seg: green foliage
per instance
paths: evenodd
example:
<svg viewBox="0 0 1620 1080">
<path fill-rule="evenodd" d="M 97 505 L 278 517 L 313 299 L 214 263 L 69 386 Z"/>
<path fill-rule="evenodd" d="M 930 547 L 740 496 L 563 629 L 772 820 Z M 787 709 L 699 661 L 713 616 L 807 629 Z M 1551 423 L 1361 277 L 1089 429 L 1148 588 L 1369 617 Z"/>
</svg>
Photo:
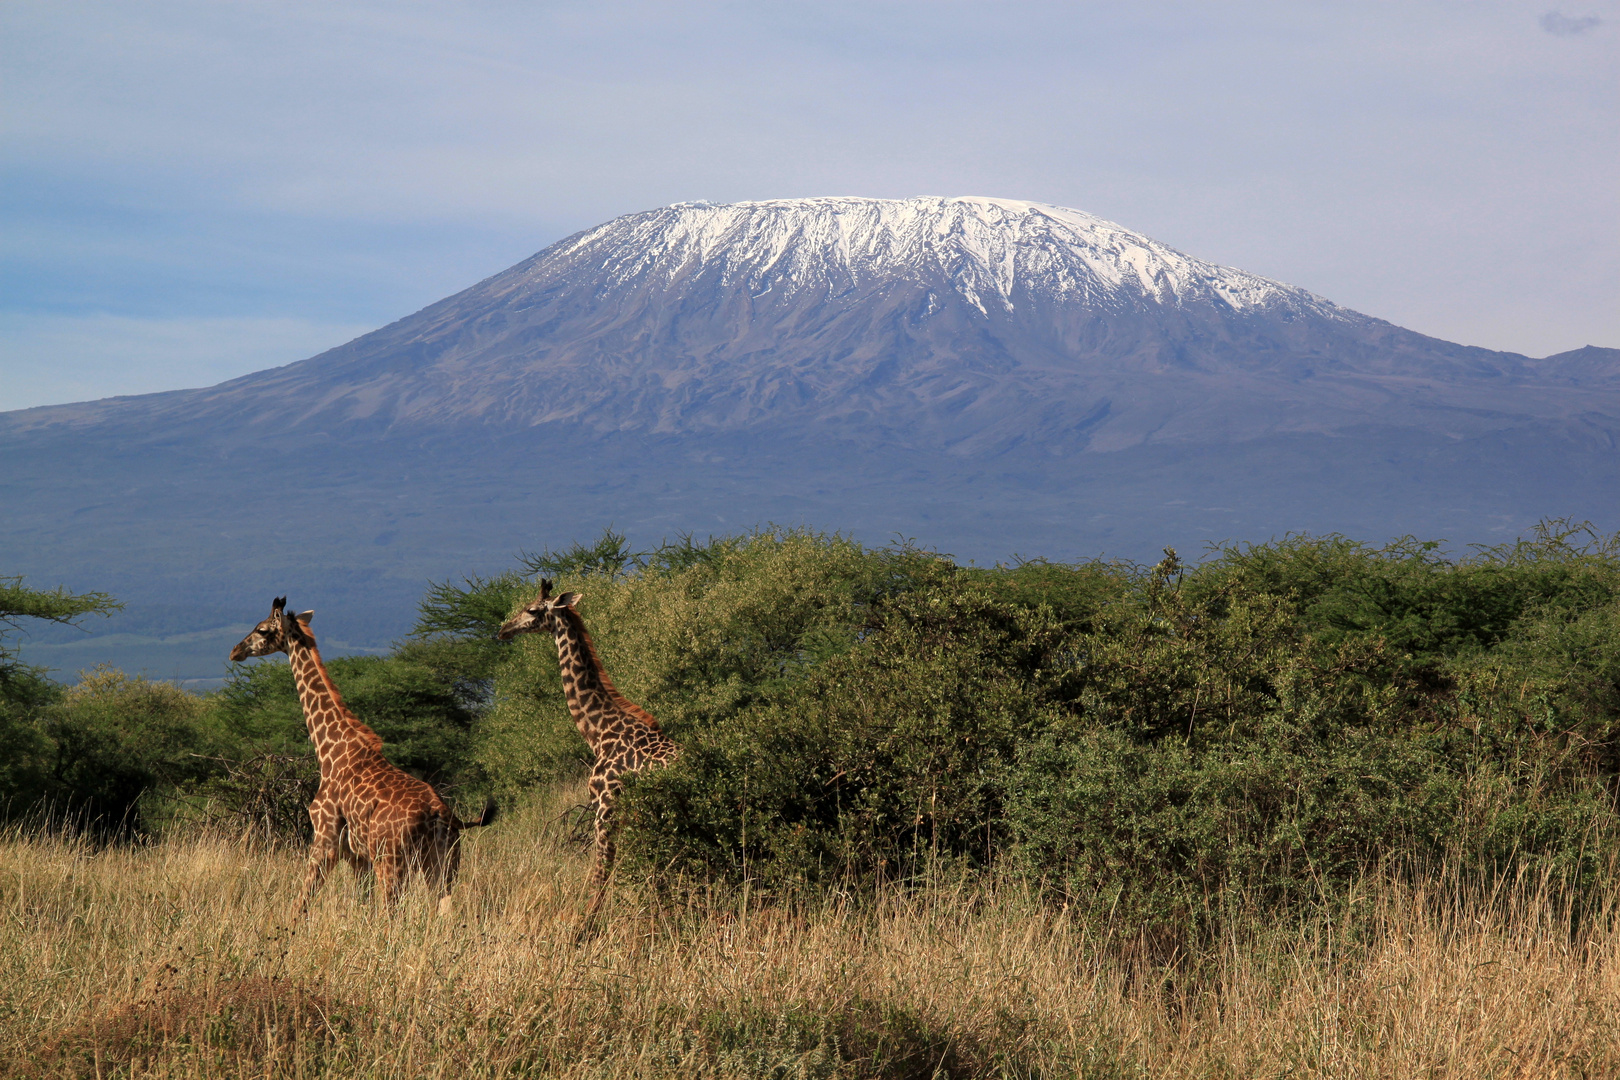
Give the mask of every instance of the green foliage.
<svg viewBox="0 0 1620 1080">
<path fill-rule="evenodd" d="M 105 617 L 122 608 L 121 604 L 105 593 L 72 594 L 62 587 L 50 591 L 33 589 L 22 585 L 22 576 L 0 577 L 0 709 L 9 706 L 26 710 L 42 704 L 51 697 L 40 669 L 21 663 L 17 657 L 17 650 L 4 641 L 6 635 L 19 628 L 24 618 L 71 625 L 86 615 L 97 614 Z M 0 722 L 4 722 L 10 709 L 0 712 Z"/>
<path fill-rule="evenodd" d="M 696 545 L 687 537 L 638 559 L 634 574 L 612 569 L 557 577 L 557 588 L 583 593 L 580 608 L 608 672 L 620 689 L 655 715 L 674 737 L 752 709 L 775 687 L 793 684 L 815 666 L 851 648 L 868 626 L 874 603 L 925 578 L 950 572 L 947 562 L 908 547 L 872 552 L 847 539 L 799 530 L 773 529 Z M 497 672 L 495 705 L 481 727 L 478 757 L 492 778 L 507 789 L 568 776 L 589 761 L 589 753 L 572 724 L 562 696 L 554 642 L 537 634 L 520 637 Z"/>
<path fill-rule="evenodd" d="M 1378 636 L 1413 669 L 1435 670 L 1451 658 L 1490 649 L 1507 638 L 1521 617 L 1538 610 L 1580 611 L 1614 598 L 1620 586 L 1615 574 L 1617 551 L 1613 540 L 1592 534 L 1590 526 L 1556 521 L 1540 523 L 1531 539 L 1477 551 L 1470 557 L 1451 561 L 1439 553 L 1439 542 L 1420 542 L 1408 537 L 1376 550 L 1339 536 L 1292 536 L 1277 543 L 1226 548 L 1189 583 L 1201 594 L 1234 589 L 1286 597 L 1299 612 L 1301 627 L 1325 642 L 1360 636 Z"/>
<path fill-rule="evenodd" d="M 12 701 L 0 700 L 0 821 L 11 820 L 28 815 L 44 804 L 50 789 L 49 781 L 52 745 L 37 717 L 37 708 L 48 699 L 44 693 L 30 693 L 30 707 L 20 707 Z M 39 677 L 38 682 L 47 684 L 42 689 L 58 689 Z"/>
<path fill-rule="evenodd" d="M 491 578 L 465 577 L 459 583 L 431 583 L 421 605 L 411 639 L 398 650 L 402 656 L 434 671 L 438 677 L 453 684 L 466 706 L 476 710 L 488 704 L 495 670 L 507 654 L 508 644 L 497 640 L 496 633 L 517 603 L 532 596 L 535 587 L 514 571 Z"/>
<path fill-rule="evenodd" d="M 467 754 L 469 735 L 475 716 L 453 686 L 409 651 L 390 657 L 350 656 L 325 660 L 327 669 L 349 708 L 384 739 L 384 754 L 397 766 L 437 785 L 475 780 Z M 238 665 L 214 701 L 212 716 L 232 745 L 277 753 L 313 753 L 290 665 L 274 660 L 250 665 Z"/>
<path fill-rule="evenodd" d="M 40 731 L 49 742 L 46 794 L 51 817 L 83 827 L 96 836 L 141 835 L 164 816 L 164 807 L 154 805 L 145 797 L 160 788 L 173 788 L 207 774 L 206 756 L 216 747 L 203 727 L 203 701 L 170 683 L 154 682 L 105 667 L 84 674 L 44 716 Z"/>
<path fill-rule="evenodd" d="M 626 852 L 646 871 L 800 888 L 906 874 L 933 861 L 1020 866 L 1068 901 L 1160 930 L 1207 927 L 1236 905 L 1274 909 L 1333 900 L 1380 861 L 1455 856 L 1484 872 L 1545 873 L 1578 890 L 1613 869 L 1602 855 L 1619 838 L 1612 787 L 1620 733 L 1620 563 L 1610 543 L 1570 544 L 1571 529 L 1554 522 L 1529 541 L 1452 560 L 1410 540 L 1374 550 L 1336 536 L 1221 550 L 1191 569 L 1171 552 L 1154 568 L 1096 562 L 960 570 L 936 561 L 865 603 L 840 647 L 744 683 L 708 657 L 705 628 L 689 628 L 677 656 L 640 637 L 641 656 L 624 660 L 644 696 L 663 695 L 686 749 L 676 766 L 633 779 L 625 798 Z M 744 626 L 770 627 L 799 593 L 751 573 L 732 583 L 754 605 L 728 600 L 714 609 L 732 669 L 751 670 L 735 613 L 750 612 Z M 676 610 L 657 580 L 632 580 L 611 610 Z M 698 588 L 681 618 L 705 619 L 711 593 Z M 824 599 L 841 583 L 824 577 L 814 591 Z"/>
<path fill-rule="evenodd" d="M 577 542 L 561 552 L 544 551 L 538 554 L 523 553 L 519 559 L 531 575 L 551 577 L 567 576 L 618 579 L 642 567 L 645 556 L 630 549 L 626 537 L 608 526 L 601 537 L 593 544 L 587 545 Z M 690 547 L 690 538 L 686 537 L 685 546 Z"/>
<path fill-rule="evenodd" d="M 425 639 L 447 637 L 456 640 L 480 641 L 486 638 L 492 640 L 513 606 L 523 594 L 532 592 L 532 587 L 515 571 L 491 578 L 476 576 L 464 577 L 460 584 L 430 582 L 427 593 L 420 605 L 418 620 L 412 632 L 415 637 Z"/>
<path fill-rule="evenodd" d="M 27 815 L 50 800 L 64 800 L 59 774 L 63 771 L 45 720 L 47 710 L 61 701 L 62 687 L 48 679 L 43 669 L 20 662 L 16 648 L 4 639 L 22 626 L 24 618 L 72 625 L 87 614 L 109 615 L 123 606 L 104 593 L 73 594 L 60 587 L 49 591 L 27 588 L 20 576 L 0 577 L 0 820 Z M 75 805 L 84 805 L 83 800 L 67 799 Z"/>
<path fill-rule="evenodd" d="M 0 725 L 10 726 L 20 721 L 33 710 L 55 699 L 56 691 L 44 676 L 42 669 L 21 663 L 14 646 L 5 641 L 6 636 L 20 628 L 25 618 L 70 625 L 90 614 L 109 615 L 123 606 L 105 593 L 72 594 L 62 587 L 53 590 L 38 590 L 22 585 L 22 576 L 0 577 Z"/>
<path fill-rule="evenodd" d="M 109 615 L 123 606 L 105 593 L 72 594 L 62 587 L 53 590 L 37 590 L 22 585 L 22 576 L 0 577 L 0 624 L 10 629 L 16 629 L 21 618 L 37 619 L 70 625 L 87 614 Z"/>
<path fill-rule="evenodd" d="M 982 863 L 1008 839 L 1000 818 L 1018 746 L 1048 724 L 1043 695 L 1026 689 L 1049 681 L 1040 666 L 1060 634 L 1049 612 L 1016 608 L 951 573 L 886 601 L 872 615 L 876 625 L 858 644 L 822 662 L 791 683 L 768 685 L 757 708 L 733 712 L 693 736 L 675 767 L 639 778 L 625 802 L 628 844 L 643 861 L 708 876 L 752 878 L 769 887 L 866 882 L 904 872 L 919 856 L 942 854 Z"/>
</svg>

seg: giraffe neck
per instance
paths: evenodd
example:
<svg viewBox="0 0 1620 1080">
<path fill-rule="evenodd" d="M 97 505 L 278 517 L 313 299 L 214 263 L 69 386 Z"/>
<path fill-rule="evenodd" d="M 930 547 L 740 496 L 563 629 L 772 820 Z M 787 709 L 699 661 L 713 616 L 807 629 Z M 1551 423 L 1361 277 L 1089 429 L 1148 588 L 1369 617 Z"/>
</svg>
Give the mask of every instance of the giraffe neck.
<svg viewBox="0 0 1620 1080">
<path fill-rule="evenodd" d="M 332 681 L 315 646 L 295 641 L 289 643 L 288 653 L 311 741 L 315 747 L 323 775 L 346 750 L 358 745 L 362 750 L 381 751 L 382 742 L 379 736 L 349 711 Z"/>
<path fill-rule="evenodd" d="M 576 613 L 566 609 L 558 612 L 554 631 L 559 657 L 559 664 L 563 687 L 572 717 L 581 733 L 594 752 L 599 752 L 604 720 L 611 716 L 624 716 L 657 730 L 658 724 L 654 718 L 622 695 L 608 677 L 583 622 Z"/>
</svg>

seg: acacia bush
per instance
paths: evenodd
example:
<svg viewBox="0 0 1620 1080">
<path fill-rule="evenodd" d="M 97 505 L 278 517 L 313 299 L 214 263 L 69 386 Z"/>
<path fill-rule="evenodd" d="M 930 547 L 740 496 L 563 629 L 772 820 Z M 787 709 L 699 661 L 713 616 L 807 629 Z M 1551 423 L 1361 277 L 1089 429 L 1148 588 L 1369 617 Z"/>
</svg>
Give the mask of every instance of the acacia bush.
<svg viewBox="0 0 1620 1080">
<path fill-rule="evenodd" d="M 457 691 L 456 685 L 404 650 L 392 656 L 339 656 L 324 661 L 347 706 L 383 739 L 385 756 L 395 765 L 436 785 L 475 781 L 478 777 L 468 751 L 476 710 Z M 279 658 L 266 663 L 235 665 L 232 676 L 211 702 L 210 715 L 230 744 L 238 749 L 238 756 L 265 753 L 307 755 L 313 768 L 314 754 L 290 665 Z"/>
<path fill-rule="evenodd" d="M 0 821 L 42 817 L 54 806 L 63 810 L 76 802 L 81 808 L 86 804 L 61 788 L 56 744 L 46 730 L 46 712 L 63 701 L 63 687 L 48 678 L 46 670 L 23 662 L 10 634 L 33 620 L 72 626 L 88 615 L 108 616 L 123 606 L 103 593 L 74 594 L 61 587 L 48 590 L 26 586 L 21 576 L 0 575 Z"/>
<path fill-rule="evenodd" d="M 1617 702 L 1620 698 L 1620 567 L 1612 544 L 1548 526 L 1531 541 L 1450 560 L 1410 540 L 1376 549 L 1331 536 L 1220 550 L 1192 569 L 1170 555 L 1155 568 L 1113 562 L 969 569 L 931 558 L 855 610 L 824 601 L 821 610 L 844 618 L 840 647 L 817 657 L 800 648 L 776 678 L 747 680 L 708 660 L 700 633 L 671 634 L 662 653 L 634 635 L 616 636 L 609 667 L 632 692 L 678 716 L 685 751 L 675 766 L 633 778 L 623 804 L 628 858 L 642 873 L 802 889 L 904 876 L 941 863 L 1018 868 L 1064 899 L 1150 927 L 1205 927 L 1236 907 L 1271 910 L 1334 899 L 1380 862 L 1463 858 L 1482 873 L 1538 873 L 1580 890 L 1613 873 Z M 767 624 L 769 604 L 804 598 L 777 578 L 755 590 L 747 563 L 734 563 L 716 610 L 733 658 L 749 655 L 726 612 L 749 611 L 749 627 Z M 667 579 L 620 581 L 609 611 L 678 614 L 675 626 L 709 611 L 707 579 L 688 579 L 675 605 L 659 595 Z M 618 625 L 587 609 L 592 626 Z"/>
<path fill-rule="evenodd" d="M 1046 680 L 1040 665 L 1058 638 L 1059 626 L 1046 612 L 999 603 L 983 588 L 948 580 L 918 587 L 883 604 L 877 625 L 856 646 L 818 665 L 794 684 L 771 686 L 758 706 L 694 733 L 676 767 L 638 780 L 625 804 L 631 846 L 646 864 L 723 877 L 747 876 L 766 886 L 868 882 L 907 871 L 922 853 L 982 861 L 1007 843 L 1003 805 L 1019 747 L 1052 723 L 1047 695 L 1030 688 Z"/>
<path fill-rule="evenodd" d="M 779 687 L 795 685 L 821 664 L 851 648 L 868 627 L 876 603 L 944 570 L 936 557 L 907 547 L 872 551 L 844 538 L 797 530 L 774 529 L 697 544 L 686 539 L 649 553 L 592 565 L 558 559 L 538 569 L 555 578 L 558 589 L 583 593 L 580 610 L 614 684 L 654 715 L 677 740 L 736 716 L 749 715 Z M 494 705 L 480 728 L 476 756 L 494 782 L 510 791 L 576 774 L 588 765 L 591 756 L 572 723 L 563 698 L 554 641 L 542 634 L 518 637 L 496 670 Z M 536 585 L 532 582 L 510 592 L 512 606 L 532 598 Z"/>
<path fill-rule="evenodd" d="M 204 723 L 205 701 L 170 683 L 149 680 L 105 666 L 86 673 L 42 714 L 38 729 L 46 741 L 46 789 L 43 808 L 53 822 L 68 824 L 101 838 L 140 836 L 161 822 L 172 808 L 154 800 L 158 792 L 175 789 L 210 772 L 205 756 L 218 746 Z"/>
</svg>

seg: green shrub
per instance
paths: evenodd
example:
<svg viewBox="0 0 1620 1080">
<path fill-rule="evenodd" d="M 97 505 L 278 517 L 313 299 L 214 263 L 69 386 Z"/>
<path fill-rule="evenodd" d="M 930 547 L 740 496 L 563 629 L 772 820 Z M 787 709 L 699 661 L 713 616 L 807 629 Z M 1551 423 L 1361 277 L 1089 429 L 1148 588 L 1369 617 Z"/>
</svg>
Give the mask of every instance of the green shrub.
<svg viewBox="0 0 1620 1080">
<path fill-rule="evenodd" d="M 45 803 L 50 789 L 49 778 L 51 764 L 52 744 L 39 719 L 39 710 L 60 697 L 60 689 L 40 676 L 41 690 L 30 694 L 26 704 L 0 698 L 0 821 L 16 820 L 34 813 Z"/>
<path fill-rule="evenodd" d="M 791 530 L 769 530 L 701 545 L 685 541 L 661 548 L 634 563 L 558 576 L 558 589 L 582 592 L 581 612 L 607 670 L 621 691 L 656 716 L 663 728 L 677 738 L 745 712 L 766 700 L 774 688 L 793 684 L 820 663 L 849 649 L 866 629 L 874 602 L 949 568 L 932 555 L 904 548 L 872 551 L 844 538 Z M 538 634 L 519 637 L 498 669 L 494 707 L 482 726 L 477 754 L 486 771 L 505 788 L 520 788 L 579 772 L 591 756 L 574 727 L 562 696 L 554 642 Z"/>
<path fill-rule="evenodd" d="M 337 657 L 324 661 L 348 708 L 383 738 L 385 755 L 393 764 L 436 785 L 477 780 L 477 774 L 469 755 L 470 731 L 476 715 L 454 683 L 408 653 L 387 657 L 361 656 Z M 213 703 L 212 715 L 225 740 L 241 755 L 268 752 L 314 756 L 291 668 L 285 661 L 273 660 L 251 665 L 237 665 Z"/>
<path fill-rule="evenodd" d="M 1440 542 L 1403 539 L 1378 549 L 1337 536 L 1292 536 L 1270 544 L 1227 547 L 1188 580 L 1189 591 L 1200 597 L 1231 590 L 1286 598 L 1299 613 L 1299 626 L 1325 644 L 1356 637 L 1381 637 L 1394 657 L 1411 667 L 1431 669 L 1459 657 L 1487 651 L 1508 638 L 1522 619 L 1535 612 L 1581 612 L 1620 596 L 1615 539 L 1597 536 L 1588 526 L 1556 521 L 1540 523 L 1531 538 L 1450 560 L 1440 552 Z"/>
<path fill-rule="evenodd" d="M 46 711 L 63 700 L 63 688 L 48 678 L 46 669 L 23 663 L 8 636 L 28 618 L 72 626 L 91 613 L 107 616 L 123 606 L 103 593 L 74 594 L 61 587 L 48 591 L 25 586 L 20 576 L 0 576 L 0 821 L 36 816 L 54 800 L 61 803 L 65 796 L 52 774 L 61 770 L 55 754 L 56 748 L 46 728 Z M 60 808 L 86 805 L 68 800 Z"/>
<path fill-rule="evenodd" d="M 151 803 L 150 795 L 185 784 L 211 771 L 206 759 L 215 747 L 203 725 L 204 702 L 173 684 L 128 676 L 119 670 L 103 667 L 81 674 L 81 682 L 67 689 L 60 701 L 44 712 L 41 729 L 50 742 L 47 798 L 52 818 L 78 824 L 97 836 L 139 835 L 163 818 L 165 808 Z"/>
<path fill-rule="evenodd" d="M 749 696 L 687 695 L 681 761 L 631 781 L 624 802 L 627 855 L 643 871 L 798 888 L 908 874 L 923 858 L 1020 868 L 1064 898 L 1149 928 L 1208 928 L 1236 905 L 1272 910 L 1331 901 L 1378 864 L 1460 857 L 1484 873 L 1544 873 L 1578 888 L 1615 869 L 1604 857 L 1618 835 L 1612 785 L 1620 717 L 1620 569 L 1611 551 L 1573 547 L 1547 529 L 1536 541 L 1447 561 L 1426 544 L 1369 549 L 1339 538 L 1294 537 L 1276 544 L 1228 550 L 1189 570 L 1171 553 L 1155 568 L 1100 563 L 961 570 L 938 564 L 868 605 L 862 630 L 788 679 L 748 683 Z M 629 580 L 618 604 L 633 609 L 637 590 L 657 588 Z"/>
<path fill-rule="evenodd" d="M 703 876 L 750 877 L 769 886 L 867 881 L 908 872 L 920 857 L 941 856 L 983 863 L 1006 839 L 1001 815 L 1018 746 L 1046 726 L 1043 661 L 1059 636 L 1050 614 L 1000 603 L 981 586 L 948 578 L 892 598 L 873 612 L 875 627 L 850 649 L 821 663 L 792 685 L 777 685 L 756 708 L 728 716 L 693 734 L 674 767 L 635 778 L 623 802 L 628 846 L 645 864 Z"/>
</svg>

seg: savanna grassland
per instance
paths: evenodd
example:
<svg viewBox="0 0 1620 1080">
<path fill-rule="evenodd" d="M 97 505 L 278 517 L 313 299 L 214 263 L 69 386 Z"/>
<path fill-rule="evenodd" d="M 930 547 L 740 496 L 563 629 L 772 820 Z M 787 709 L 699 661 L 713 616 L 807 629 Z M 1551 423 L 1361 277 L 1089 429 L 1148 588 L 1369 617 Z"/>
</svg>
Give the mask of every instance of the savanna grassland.
<svg viewBox="0 0 1620 1080">
<path fill-rule="evenodd" d="M 1533 882 L 1477 894 L 1443 873 L 1418 888 L 1367 881 L 1354 891 L 1344 923 L 1252 928 L 1156 963 L 1143 959 L 1131 928 L 1048 905 L 1016 883 L 945 881 L 799 904 L 754 904 L 740 891 L 670 901 L 633 885 L 615 897 L 607 930 L 580 946 L 573 943 L 586 859 L 549 817 L 555 802 L 472 842 L 454 918 L 437 918 L 427 892 L 417 888 L 395 915 L 378 913 L 355 882 L 338 877 L 305 923 L 288 930 L 301 865 L 296 851 L 256 851 L 220 837 L 94 851 L 75 841 L 13 839 L 0 848 L 5 913 L 3 1050 L 8 1076 L 770 1076 L 1370 1076 L 1610 1076 L 1620 1069 L 1620 944 L 1607 913 L 1573 935 L 1568 911 Z"/>
<path fill-rule="evenodd" d="M 303 860 L 298 813 L 314 778 L 285 664 L 247 666 L 207 699 L 104 670 L 61 692 L 13 665 L 4 731 L 12 822 L 0 848 L 0 1073 L 23 1076 L 1606 1076 L 1620 1074 L 1620 814 L 1620 554 L 1611 540 L 1553 522 L 1522 543 L 1457 556 L 1411 540 L 1376 548 L 1332 536 L 1216 550 L 1198 564 L 1044 563 L 977 569 L 916 548 L 867 549 L 833 536 L 774 531 L 635 554 L 619 539 L 533 558 L 509 575 L 434 585 L 415 633 L 388 657 L 333 661 L 333 678 L 397 760 L 469 809 L 491 795 L 505 808 L 496 826 L 468 834 L 454 917 L 440 918 L 420 886 L 388 914 L 345 872 L 334 876 L 306 920 L 291 924 Z M 580 606 L 611 675 L 685 747 L 676 766 L 632 781 L 622 804 L 621 862 L 602 932 L 576 942 L 584 888 L 583 744 L 567 719 L 550 641 L 494 642 L 491 632 L 544 574 L 585 594 Z"/>
</svg>

